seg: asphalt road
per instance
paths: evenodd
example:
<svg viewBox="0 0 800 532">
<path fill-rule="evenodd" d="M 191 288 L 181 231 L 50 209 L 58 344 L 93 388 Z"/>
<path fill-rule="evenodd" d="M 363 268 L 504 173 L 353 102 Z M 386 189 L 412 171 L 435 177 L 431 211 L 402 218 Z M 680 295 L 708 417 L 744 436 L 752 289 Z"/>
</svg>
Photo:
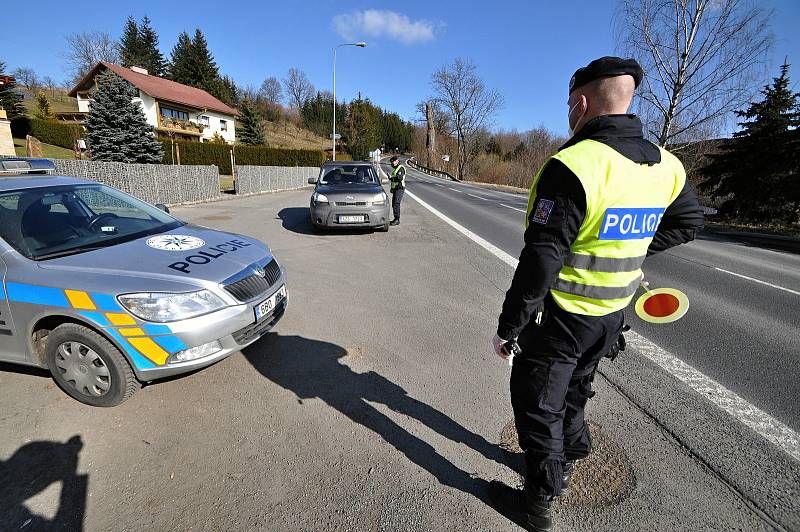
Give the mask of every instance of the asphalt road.
<svg viewBox="0 0 800 532">
<path fill-rule="evenodd" d="M 512 531 L 518 529 L 486 504 L 486 482 L 494 478 L 515 484 L 513 431 L 509 431 L 508 368 L 487 346 L 512 269 L 409 199 L 403 203 L 403 224 L 387 233 L 356 232 L 313 233 L 308 217 L 308 189 L 173 209 L 177 216 L 200 224 L 250 235 L 268 243 L 288 271 L 289 307 L 275 330 L 247 349 L 195 374 L 146 386 L 129 401 L 113 409 L 91 409 L 72 400 L 55 387 L 45 372 L 0 365 L 0 530 L 213 530 L 232 529 L 290 531 L 345 530 L 393 531 L 446 530 Z M 798 465 L 781 456 L 640 356 L 630 356 L 607 367 L 630 378 L 630 384 L 600 375 L 595 382 L 597 397 L 587 406 L 597 452 L 578 465 L 572 495 L 557 504 L 558 530 L 791 530 L 799 527 Z"/>
<path fill-rule="evenodd" d="M 689 313 L 676 323 L 664 325 L 650 324 L 639 319 L 631 309 L 626 314 L 627 320 L 637 332 L 795 430 L 800 432 L 800 380 L 797 375 L 800 358 L 800 255 L 761 248 L 710 234 L 702 234 L 696 241 L 675 248 L 646 260 L 643 270 L 652 287 L 675 287 L 686 293 L 690 302 Z M 527 196 L 436 178 L 409 168 L 408 190 L 457 222 L 516 258 L 521 250 Z"/>
</svg>

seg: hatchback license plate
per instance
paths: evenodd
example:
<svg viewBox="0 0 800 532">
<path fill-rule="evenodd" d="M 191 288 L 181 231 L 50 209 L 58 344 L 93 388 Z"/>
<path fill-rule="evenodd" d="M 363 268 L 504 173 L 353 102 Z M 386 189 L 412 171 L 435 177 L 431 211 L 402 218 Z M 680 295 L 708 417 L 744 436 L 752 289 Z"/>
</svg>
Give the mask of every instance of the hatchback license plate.
<svg viewBox="0 0 800 532">
<path fill-rule="evenodd" d="M 341 215 L 337 218 L 339 223 L 362 223 L 366 221 L 364 215 Z"/>
<path fill-rule="evenodd" d="M 254 309 L 255 313 L 256 323 L 260 320 L 271 313 L 279 302 L 286 297 L 286 290 L 285 285 L 282 285 L 276 293 L 275 293 L 269 298 L 256 305 Z"/>
</svg>

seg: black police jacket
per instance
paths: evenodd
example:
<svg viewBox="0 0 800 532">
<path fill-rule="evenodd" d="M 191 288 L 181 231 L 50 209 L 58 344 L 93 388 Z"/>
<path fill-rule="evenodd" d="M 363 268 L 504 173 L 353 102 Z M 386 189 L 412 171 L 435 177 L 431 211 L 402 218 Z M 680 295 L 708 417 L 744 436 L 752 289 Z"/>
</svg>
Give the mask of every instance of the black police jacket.
<svg viewBox="0 0 800 532">
<path fill-rule="evenodd" d="M 541 174 L 536 194 L 555 203 L 546 224 L 530 222 L 524 236 L 525 242 L 511 286 L 507 292 L 499 320 L 497 334 L 504 339 L 516 338 L 529 322 L 533 313 L 540 307 L 561 269 L 586 215 L 586 198 L 581 184 L 576 175 L 558 160 L 550 160 Z M 643 137 L 641 121 L 634 114 L 600 116 L 591 120 L 560 149 L 564 149 L 584 139 L 591 139 L 604 143 L 634 162 L 642 164 L 654 164 L 660 162 L 661 154 L 658 148 Z M 648 251 L 649 256 L 694 239 L 704 222 L 703 211 L 693 188 L 687 178 L 684 189 L 666 210 Z"/>
</svg>

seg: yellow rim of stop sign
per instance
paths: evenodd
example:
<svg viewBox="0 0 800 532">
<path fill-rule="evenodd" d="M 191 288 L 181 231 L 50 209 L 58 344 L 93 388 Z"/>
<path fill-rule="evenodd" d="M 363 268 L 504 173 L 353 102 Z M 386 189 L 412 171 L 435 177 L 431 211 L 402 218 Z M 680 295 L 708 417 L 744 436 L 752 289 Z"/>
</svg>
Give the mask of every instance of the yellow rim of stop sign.
<svg viewBox="0 0 800 532">
<path fill-rule="evenodd" d="M 682 292 L 676 289 L 670 288 L 658 288 L 647 291 L 636 301 L 635 308 L 636 314 L 643 320 L 648 322 L 657 324 L 670 323 L 676 321 L 684 316 L 688 310 L 689 306 L 688 297 Z M 659 316 L 648 313 L 645 309 L 645 305 L 650 298 L 660 295 L 669 295 L 675 298 L 677 305 L 674 311 L 667 315 L 663 315 Z"/>
</svg>

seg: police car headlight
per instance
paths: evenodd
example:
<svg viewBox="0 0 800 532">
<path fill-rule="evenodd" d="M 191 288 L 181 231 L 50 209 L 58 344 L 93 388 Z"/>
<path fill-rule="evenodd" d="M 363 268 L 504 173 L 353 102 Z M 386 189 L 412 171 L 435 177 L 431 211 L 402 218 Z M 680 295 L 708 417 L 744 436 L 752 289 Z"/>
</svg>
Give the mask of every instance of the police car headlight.
<svg viewBox="0 0 800 532">
<path fill-rule="evenodd" d="M 385 193 L 379 193 L 374 196 L 372 201 L 373 205 L 382 205 L 386 204 L 387 200 L 387 197 Z"/>
<path fill-rule="evenodd" d="M 312 199 L 313 203 L 318 204 L 328 204 L 329 202 L 328 198 L 325 195 L 315 192 L 312 197 Z"/>
<path fill-rule="evenodd" d="M 119 303 L 134 315 L 144 320 L 156 322 L 168 322 L 188 319 L 215 311 L 225 307 L 226 303 L 219 297 L 209 290 L 204 289 L 199 291 L 184 293 L 139 293 L 125 294 L 118 296 Z"/>
</svg>

